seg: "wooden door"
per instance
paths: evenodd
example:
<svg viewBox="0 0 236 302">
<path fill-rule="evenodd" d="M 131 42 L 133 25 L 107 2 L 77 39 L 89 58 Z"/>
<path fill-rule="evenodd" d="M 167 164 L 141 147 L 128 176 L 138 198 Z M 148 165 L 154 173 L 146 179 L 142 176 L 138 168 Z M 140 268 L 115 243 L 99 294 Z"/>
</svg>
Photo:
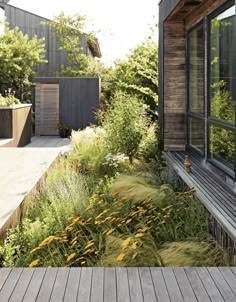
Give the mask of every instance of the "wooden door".
<svg viewBox="0 0 236 302">
<path fill-rule="evenodd" d="M 40 135 L 58 135 L 58 132 L 57 125 L 59 121 L 59 84 L 40 84 Z"/>
</svg>

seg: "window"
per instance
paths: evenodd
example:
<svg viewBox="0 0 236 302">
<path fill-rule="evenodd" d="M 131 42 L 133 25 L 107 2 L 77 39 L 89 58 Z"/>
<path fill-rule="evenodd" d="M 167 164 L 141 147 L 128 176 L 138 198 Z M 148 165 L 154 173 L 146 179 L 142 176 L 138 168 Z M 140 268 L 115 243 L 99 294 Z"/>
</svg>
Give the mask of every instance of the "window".
<svg viewBox="0 0 236 302">
<path fill-rule="evenodd" d="M 198 151 L 202 154 L 204 154 L 205 144 L 205 132 L 204 121 L 200 119 L 190 117 L 188 120 L 188 136 L 189 145 Z"/>
<path fill-rule="evenodd" d="M 189 34 L 188 40 L 189 58 L 189 76 L 188 82 L 189 84 L 188 89 L 189 97 L 188 95 L 189 101 L 189 112 L 204 114 L 204 55 L 205 57 L 204 48 L 204 28 L 202 23 L 192 30 Z"/>
<path fill-rule="evenodd" d="M 222 12 L 221 12 L 212 18 L 210 22 L 210 67 L 210 114 L 212 118 L 215 118 L 227 123 L 235 124 L 235 115 L 236 93 L 236 56 L 235 13 L 235 5 L 233 5 Z"/>
</svg>

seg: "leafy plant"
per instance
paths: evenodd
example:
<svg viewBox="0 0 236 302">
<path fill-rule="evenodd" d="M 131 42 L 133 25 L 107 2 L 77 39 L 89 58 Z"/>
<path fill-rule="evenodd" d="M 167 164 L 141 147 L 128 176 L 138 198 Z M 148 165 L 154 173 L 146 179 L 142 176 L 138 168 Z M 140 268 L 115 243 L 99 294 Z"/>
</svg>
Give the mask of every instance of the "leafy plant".
<svg viewBox="0 0 236 302">
<path fill-rule="evenodd" d="M 18 104 L 20 104 L 19 98 L 18 100 L 15 96 L 15 92 L 11 93 L 11 89 L 7 89 L 9 90 L 5 91 L 5 96 L 2 96 L 0 93 L 0 107 L 6 107 Z"/>
<path fill-rule="evenodd" d="M 111 107 L 107 110 L 106 114 L 102 123 L 105 130 L 105 143 L 107 148 L 110 152 L 115 154 L 119 153 L 123 153 L 128 156 L 131 162 L 136 154 L 138 153 L 139 146 L 142 139 L 145 134 L 149 121 L 147 117 L 142 114 L 141 109 L 141 105 L 137 98 L 128 95 L 122 92 L 117 92 L 113 98 Z"/>
<path fill-rule="evenodd" d="M 4 94 L 5 92 L 4 84 L 8 87 L 12 87 L 16 92 L 16 97 L 20 96 L 22 92 L 21 90 L 24 86 L 24 91 L 29 91 L 32 84 L 31 80 L 34 74 L 35 67 L 39 64 L 47 61 L 44 58 L 45 54 L 44 41 L 37 38 L 36 36 L 30 39 L 28 36 L 23 34 L 17 27 L 13 29 L 9 29 L 7 22 L 5 25 L 5 30 L 4 34 L 0 36 L 0 82 L 2 85 L 2 89 L 1 93 Z M 28 98 L 28 95 L 25 95 L 25 98 Z"/>
</svg>

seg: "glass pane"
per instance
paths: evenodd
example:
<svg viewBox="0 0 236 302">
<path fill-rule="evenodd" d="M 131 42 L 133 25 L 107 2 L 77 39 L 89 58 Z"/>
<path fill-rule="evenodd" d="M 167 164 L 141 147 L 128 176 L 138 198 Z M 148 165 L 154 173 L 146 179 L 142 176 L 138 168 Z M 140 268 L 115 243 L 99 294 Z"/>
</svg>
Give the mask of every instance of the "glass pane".
<svg viewBox="0 0 236 302">
<path fill-rule="evenodd" d="M 204 34 L 203 25 L 201 24 L 196 28 L 189 33 L 189 108 L 191 112 L 198 113 L 204 113 Z"/>
<path fill-rule="evenodd" d="M 233 170 L 234 169 L 235 157 L 236 156 L 235 151 L 235 133 L 232 131 L 224 129 L 218 126 L 213 125 L 211 126 L 210 127 L 210 154 L 212 158 L 218 161 L 219 161 Z"/>
<path fill-rule="evenodd" d="M 211 117 L 212 117 L 231 123 L 235 123 L 235 111 L 236 89 L 236 56 L 235 23 L 235 4 L 233 6 L 218 15 L 211 20 L 211 73 L 210 80 L 211 88 L 210 86 L 211 106 Z"/>
<path fill-rule="evenodd" d="M 189 132 L 189 145 L 195 148 L 201 152 L 202 153 L 204 153 L 204 145 L 205 147 L 204 140 L 204 136 L 205 138 L 204 132 L 205 134 L 204 127 L 204 123 L 202 120 L 193 118 L 189 118 L 189 128 L 188 126 Z"/>
</svg>

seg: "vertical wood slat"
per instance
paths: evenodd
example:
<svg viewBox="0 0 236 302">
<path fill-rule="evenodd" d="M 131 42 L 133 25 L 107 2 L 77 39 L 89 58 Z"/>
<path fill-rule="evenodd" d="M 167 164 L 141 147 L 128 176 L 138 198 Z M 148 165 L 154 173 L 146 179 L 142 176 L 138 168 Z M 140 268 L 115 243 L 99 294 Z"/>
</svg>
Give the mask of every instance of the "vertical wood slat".
<svg viewBox="0 0 236 302">
<path fill-rule="evenodd" d="M 157 302 L 156 296 L 154 288 L 150 271 L 150 269 L 148 268 L 142 267 L 144 268 L 139 268 L 139 272 L 140 276 L 142 290 L 144 301 L 145 302 Z"/>
<path fill-rule="evenodd" d="M 51 295 L 56 278 L 58 270 L 57 268 L 47 268 L 46 273 L 44 276 L 43 282 L 40 289 L 39 293 L 37 297 L 37 302 L 46 302 L 50 300 Z"/>
<path fill-rule="evenodd" d="M 106 268 L 104 274 L 105 274 L 104 281 L 105 282 L 104 287 L 104 302 L 108 302 L 112 301 L 116 302 L 117 301 L 116 296 L 117 298 L 116 283 L 116 269 L 114 268 Z"/>
<path fill-rule="evenodd" d="M 170 268 L 166 268 L 162 270 L 164 279 L 165 279 L 166 284 L 171 301 L 179 302 L 183 302 L 184 301 L 180 290 L 174 274 L 172 269 Z"/>
<path fill-rule="evenodd" d="M 170 300 L 166 285 L 161 268 L 150 268 L 153 282 L 155 291 L 157 298 L 158 301 L 166 302 L 170 302 Z"/>
<path fill-rule="evenodd" d="M 59 121 L 59 84 L 40 84 L 40 135 L 57 135 L 58 133 L 57 124 Z"/>
<path fill-rule="evenodd" d="M 130 292 L 130 296 L 131 302 L 143 302 L 143 296 L 142 292 L 141 285 L 138 268 L 128 268 L 128 276 Z"/>
<path fill-rule="evenodd" d="M 92 270 L 94 269 L 88 267 L 84 267 L 83 269 L 82 267 L 81 273 L 79 289 L 78 296 L 78 302 L 90 302 L 91 289 L 92 279 Z"/>
<path fill-rule="evenodd" d="M 117 280 L 116 278 L 117 284 L 117 302 L 130 302 L 130 297 L 128 281 L 127 269 L 125 268 L 118 268 L 120 267 L 116 268 L 116 272 Z"/>
<path fill-rule="evenodd" d="M 30 282 L 24 297 L 23 302 L 29 302 L 36 301 L 36 299 L 42 283 L 43 281 L 44 276 L 46 272 L 46 269 L 44 268 L 38 268 L 36 269 L 35 270 L 33 276 Z"/>
<path fill-rule="evenodd" d="M 81 271 L 81 268 L 71 268 L 70 271 L 67 284 L 65 293 L 64 302 L 76 302 L 77 300 L 78 291 L 79 287 Z"/>
<path fill-rule="evenodd" d="M 63 300 L 67 284 L 67 282 L 69 274 L 69 268 L 59 268 L 58 271 L 57 275 L 53 288 L 50 300 L 50 302 L 56 302 L 61 301 Z"/>
<path fill-rule="evenodd" d="M 25 294 L 34 272 L 34 269 L 29 268 L 25 268 L 22 273 L 18 282 L 13 292 L 9 301 L 10 302 L 18 302 L 22 301 Z"/>
<path fill-rule="evenodd" d="M 104 292 L 104 268 L 100 267 L 99 268 L 93 269 L 92 281 L 91 290 L 91 297 L 90 302 L 103 302 Z"/>
<path fill-rule="evenodd" d="M 0 293 L 0 301 L 8 301 L 11 296 L 18 281 L 22 273 L 23 269 L 21 268 L 14 268 L 16 269 L 12 269 L 7 279 L 7 281 L 3 286 Z"/>
</svg>

